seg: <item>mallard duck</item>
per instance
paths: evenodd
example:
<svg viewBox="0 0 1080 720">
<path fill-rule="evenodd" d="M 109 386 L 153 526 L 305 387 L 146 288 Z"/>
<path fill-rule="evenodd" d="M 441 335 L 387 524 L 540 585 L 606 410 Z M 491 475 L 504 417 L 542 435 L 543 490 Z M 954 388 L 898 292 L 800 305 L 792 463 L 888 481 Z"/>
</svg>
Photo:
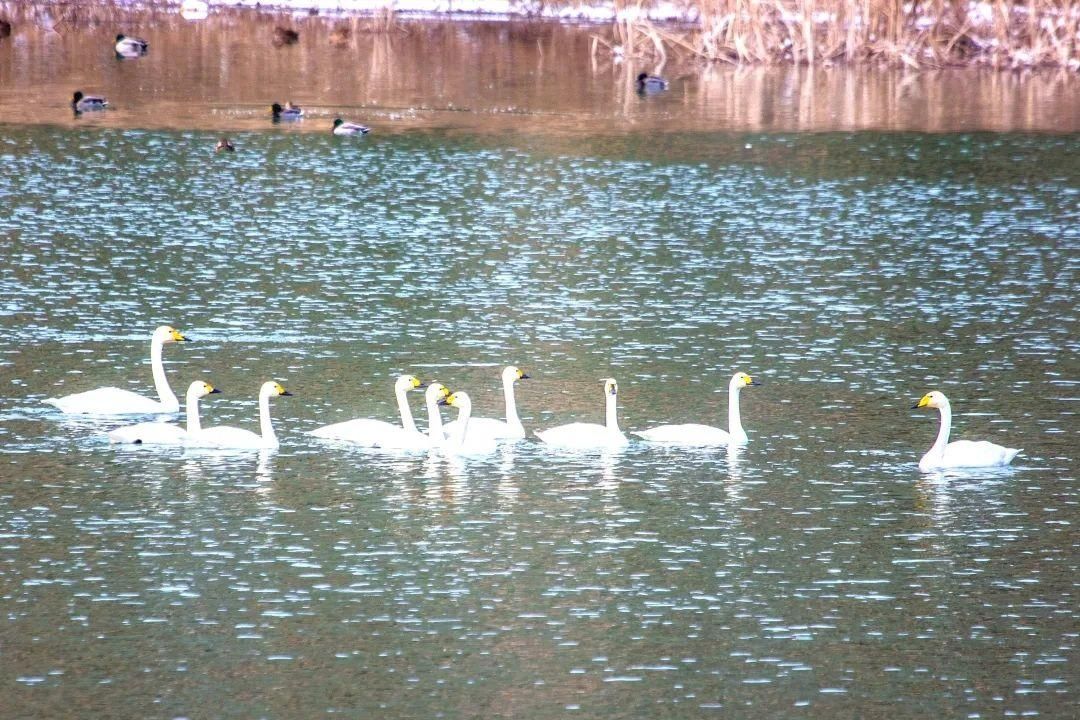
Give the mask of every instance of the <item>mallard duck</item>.
<svg viewBox="0 0 1080 720">
<path fill-rule="evenodd" d="M 274 121 L 282 120 L 286 121 L 297 120 L 301 118 L 303 114 L 303 110 L 299 107 L 288 101 L 284 107 L 276 102 L 271 105 L 272 117 Z"/>
<path fill-rule="evenodd" d="M 116 36 L 115 50 L 116 54 L 121 57 L 136 57 L 145 54 L 148 50 L 148 43 L 142 39 L 122 34 Z"/>
<path fill-rule="evenodd" d="M 651 76 L 646 73 L 640 73 L 637 77 L 636 84 L 638 92 L 647 93 L 658 92 L 667 89 L 668 85 L 667 80 L 657 76 Z"/>
<path fill-rule="evenodd" d="M 221 137 L 215 147 L 215 153 L 226 152 L 235 152 L 235 147 L 228 138 Z"/>
<path fill-rule="evenodd" d="M 73 95 L 72 106 L 73 110 L 77 113 L 83 113 L 81 112 L 104 110 L 109 104 L 105 98 L 96 96 L 86 96 L 80 91 L 75 91 Z"/>
<path fill-rule="evenodd" d="M 281 26 L 276 26 L 273 35 L 273 43 L 275 46 L 288 45 L 296 43 L 300 37 L 297 31 Z"/>
<path fill-rule="evenodd" d="M 344 121 L 340 118 L 336 118 L 333 122 L 333 127 L 332 132 L 336 135 L 363 135 L 370 132 L 370 128 L 366 126 L 354 123 Z"/>
</svg>

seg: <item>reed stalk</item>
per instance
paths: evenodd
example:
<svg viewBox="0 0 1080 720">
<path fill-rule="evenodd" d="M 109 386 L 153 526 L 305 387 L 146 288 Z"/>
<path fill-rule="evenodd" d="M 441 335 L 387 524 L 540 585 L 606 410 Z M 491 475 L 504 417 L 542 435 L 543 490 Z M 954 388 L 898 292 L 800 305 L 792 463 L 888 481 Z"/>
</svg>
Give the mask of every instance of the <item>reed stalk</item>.
<svg viewBox="0 0 1080 720">
<path fill-rule="evenodd" d="M 698 25 L 688 29 L 662 28 L 647 20 L 647 10 L 656 0 L 617 3 L 621 18 L 598 44 L 628 59 L 662 64 L 670 53 L 712 62 L 822 64 L 872 62 L 916 68 L 964 65 L 987 65 L 999 68 L 1063 67 L 1080 72 L 1080 2 L 1064 0 L 688 0 L 697 11 Z"/>
</svg>

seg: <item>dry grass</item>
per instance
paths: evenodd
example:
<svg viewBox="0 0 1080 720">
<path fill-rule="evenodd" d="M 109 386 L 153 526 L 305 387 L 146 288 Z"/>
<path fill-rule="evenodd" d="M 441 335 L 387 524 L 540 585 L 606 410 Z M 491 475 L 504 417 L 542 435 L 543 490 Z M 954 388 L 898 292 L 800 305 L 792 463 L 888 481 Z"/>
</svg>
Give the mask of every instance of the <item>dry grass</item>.
<svg viewBox="0 0 1080 720">
<path fill-rule="evenodd" d="M 607 46 L 615 55 L 662 64 L 670 53 L 718 62 L 821 64 L 868 61 L 912 67 L 937 67 L 978 64 L 1000 68 L 1061 67 L 1080 71 L 1080 4 L 1072 0 L 982 0 L 969 2 L 945 0 L 691 0 L 700 20 L 694 29 L 673 29 L 644 20 L 650 1 L 638 0 L 637 4 L 624 5 L 618 22 L 607 37 L 597 37 L 597 48 Z"/>
</svg>

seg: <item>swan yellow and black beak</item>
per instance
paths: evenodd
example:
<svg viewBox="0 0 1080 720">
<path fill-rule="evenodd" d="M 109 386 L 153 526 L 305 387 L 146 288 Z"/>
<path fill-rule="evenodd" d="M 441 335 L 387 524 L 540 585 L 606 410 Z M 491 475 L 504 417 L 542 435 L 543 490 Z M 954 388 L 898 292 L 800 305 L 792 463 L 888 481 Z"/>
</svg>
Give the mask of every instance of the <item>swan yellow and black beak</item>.
<svg viewBox="0 0 1080 720">
<path fill-rule="evenodd" d="M 925 407 L 929 405 L 931 399 L 930 394 L 926 394 L 915 404 L 910 409 L 917 409 Z"/>
<path fill-rule="evenodd" d="M 174 328 L 170 328 L 170 333 L 171 339 L 175 342 L 182 342 L 190 340 L 180 332 Z"/>
<path fill-rule="evenodd" d="M 744 381 L 745 385 L 752 386 L 760 386 L 763 384 L 759 381 L 755 380 L 750 376 L 746 376 Z"/>
<path fill-rule="evenodd" d="M 207 386 L 211 389 L 208 390 L 208 394 L 223 394 L 221 390 L 217 388 L 212 386 Z"/>
<path fill-rule="evenodd" d="M 518 370 L 518 379 L 530 379 L 530 375 L 527 374 L 520 370 Z"/>
</svg>

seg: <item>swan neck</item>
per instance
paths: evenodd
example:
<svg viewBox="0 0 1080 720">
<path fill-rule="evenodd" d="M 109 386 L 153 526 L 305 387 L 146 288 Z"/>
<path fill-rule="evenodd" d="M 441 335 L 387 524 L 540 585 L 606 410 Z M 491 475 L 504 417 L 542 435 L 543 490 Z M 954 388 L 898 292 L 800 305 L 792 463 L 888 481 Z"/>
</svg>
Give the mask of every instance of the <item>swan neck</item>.
<svg viewBox="0 0 1080 720">
<path fill-rule="evenodd" d="M 259 403 L 260 423 L 261 436 L 265 443 L 271 445 L 277 445 L 277 440 L 276 435 L 272 425 L 270 413 L 270 396 L 265 393 L 260 393 Z"/>
<path fill-rule="evenodd" d="M 947 404 L 939 408 L 941 422 L 938 435 L 928 454 L 935 458 L 943 458 L 948 443 L 951 430 L 951 406 Z"/>
<path fill-rule="evenodd" d="M 429 439 L 434 443 L 441 443 L 444 439 L 443 435 L 441 414 L 436 399 L 432 396 L 426 397 L 426 405 L 428 416 L 428 428 Z"/>
<path fill-rule="evenodd" d="M 395 391 L 398 409 L 401 419 L 402 427 L 407 431 L 416 432 L 416 426 L 407 397 L 407 390 L 398 387 Z"/>
<path fill-rule="evenodd" d="M 617 395 L 607 393 L 606 404 L 606 426 L 608 430 L 615 432 L 621 432 L 618 425 L 617 418 Z"/>
<path fill-rule="evenodd" d="M 199 413 L 199 396 L 194 392 L 188 392 L 186 399 L 186 419 L 187 433 L 190 435 L 201 431 L 201 423 Z"/>
<path fill-rule="evenodd" d="M 454 439 L 456 446 L 461 447 L 464 445 L 468 427 L 469 421 L 471 417 L 471 405 L 461 405 L 457 418 L 460 424 L 459 436 Z"/>
<path fill-rule="evenodd" d="M 506 412 L 506 421 L 508 426 L 517 428 L 521 428 L 522 424 L 517 414 L 516 402 L 513 379 L 508 378 L 504 380 L 503 387 Z"/>
<path fill-rule="evenodd" d="M 748 438 L 741 422 L 740 401 L 740 390 L 736 387 L 731 387 L 729 392 L 728 411 L 728 422 L 729 434 L 734 441 L 743 442 Z"/>
<path fill-rule="evenodd" d="M 167 409 L 178 410 L 180 405 L 176 396 L 169 385 L 163 366 L 163 343 L 155 337 L 151 344 L 151 362 L 153 378 L 157 394 L 162 405 Z"/>
</svg>

